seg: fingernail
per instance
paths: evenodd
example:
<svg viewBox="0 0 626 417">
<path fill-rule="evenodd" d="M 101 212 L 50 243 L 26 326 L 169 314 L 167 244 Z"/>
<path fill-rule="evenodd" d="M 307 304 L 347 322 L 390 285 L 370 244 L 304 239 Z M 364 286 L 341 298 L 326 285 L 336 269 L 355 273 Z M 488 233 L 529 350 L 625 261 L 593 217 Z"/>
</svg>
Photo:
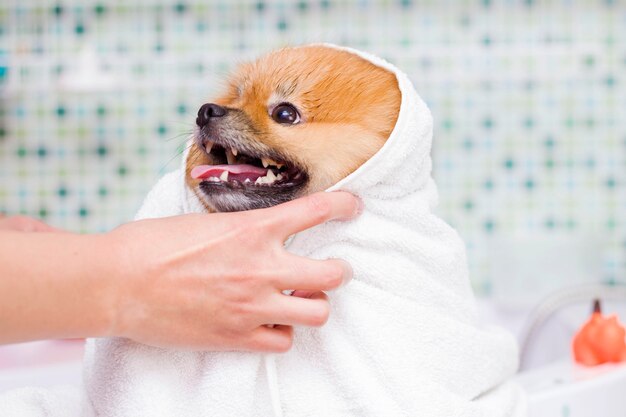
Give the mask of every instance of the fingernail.
<svg viewBox="0 0 626 417">
<path fill-rule="evenodd" d="M 300 290 L 296 290 L 290 295 L 294 297 L 305 298 L 309 298 L 316 293 L 312 291 Z"/>
<path fill-rule="evenodd" d="M 356 198 L 357 202 L 354 215 L 355 218 L 359 216 L 363 213 L 364 209 L 364 205 L 363 201 L 360 197 L 355 195 L 354 197 Z"/>
<path fill-rule="evenodd" d="M 352 280 L 354 272 L 352 267 L 351 264 L 346 261 L 342 259 L 338 259 L 344 264 L 344 271 L 343 282 L 342 287 L 346 285 Z"/>
</svg>

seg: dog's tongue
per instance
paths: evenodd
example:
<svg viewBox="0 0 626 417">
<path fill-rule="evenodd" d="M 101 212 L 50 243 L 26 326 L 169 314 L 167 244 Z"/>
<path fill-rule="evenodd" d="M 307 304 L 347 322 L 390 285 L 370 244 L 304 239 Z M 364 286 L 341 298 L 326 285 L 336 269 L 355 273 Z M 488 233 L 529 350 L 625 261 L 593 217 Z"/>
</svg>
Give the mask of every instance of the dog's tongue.
<svg viewBox="0 0 626 417">
<path fill-rule="evenodd" d="M 267 169 L 245 164 L 226 164 L 224 165 L 200 165 L 193 168 L 190 174 L 193 179 L 205 179 L 211 177 L 219 177 L 225 171 L 229 172 L 229 176 L 233 175 L 244 179 L 248 178 L 253 181 L 257 178 L 267 175 Z"/>
</svg>

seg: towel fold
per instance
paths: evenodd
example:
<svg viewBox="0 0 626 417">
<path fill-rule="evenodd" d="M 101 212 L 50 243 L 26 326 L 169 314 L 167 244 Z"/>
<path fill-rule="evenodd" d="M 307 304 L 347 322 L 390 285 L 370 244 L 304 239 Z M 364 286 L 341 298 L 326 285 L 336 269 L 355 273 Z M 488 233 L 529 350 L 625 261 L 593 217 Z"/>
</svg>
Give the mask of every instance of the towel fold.
<svg viewBox="0 0 626 417">
<path fill-rule="evenodd" d="M 0 394 L 0 416 L 5 417 L 70 417 L 80 415 L 81 407 L 81 395 L 79 389 L 74 386 L 66 385 L 68 386 L 44 387 L 27 387 L 8 391 Z"/>
</svg>

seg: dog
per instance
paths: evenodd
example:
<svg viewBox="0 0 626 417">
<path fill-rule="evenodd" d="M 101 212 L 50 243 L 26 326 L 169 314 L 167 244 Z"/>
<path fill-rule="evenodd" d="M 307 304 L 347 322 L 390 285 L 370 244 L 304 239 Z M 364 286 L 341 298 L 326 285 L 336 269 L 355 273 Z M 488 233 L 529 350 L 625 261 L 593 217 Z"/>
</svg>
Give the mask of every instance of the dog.
<svg viewBox="0 0 626 417">
<path fill-rule="evenodd" d="M 196 120 L 196 128 L 186 164 L 186 182 L 209 212 L 233 212 L 268 207 L 328 188 L 355 170 L 382 147 L 395 125 L 401 102 L 401 95 L 395 75 L 352 53 L 322 46 L 310 45 L 276 50 L 252 62 L 241 65 L 230 78 L 225 93 L 211 102 L 200 106 Z"/>
</svg>

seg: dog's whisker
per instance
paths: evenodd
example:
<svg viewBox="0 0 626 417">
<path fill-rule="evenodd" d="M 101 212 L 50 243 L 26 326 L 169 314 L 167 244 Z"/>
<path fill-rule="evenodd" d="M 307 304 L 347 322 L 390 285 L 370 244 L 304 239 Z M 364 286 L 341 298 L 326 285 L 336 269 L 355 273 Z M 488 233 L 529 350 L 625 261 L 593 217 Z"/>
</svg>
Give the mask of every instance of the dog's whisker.
<svg viewBox="0 0 626 417">
<path fill-rule="evenodd" d="M 177 153 L 173 156 L 160 168 L 159 173 L 163 174 L 167 168 L 169 164 L 177 158 L 185 153 L 185 151 L 189 150 L 193 144 L 188 144 L 190 145 L 187 145 L 182 149 L 176 152 Z"/>
<path fill-rule="evenodd" d="M 185 131 L 187 132 L 182 132 L 174 136 L 168 138 L 163 141 L 168 142 L 173 140 L 182 138 L 183 137 L 189 138 L 193 136 L 193 132 L 191 131 Z"/>
</svg>

